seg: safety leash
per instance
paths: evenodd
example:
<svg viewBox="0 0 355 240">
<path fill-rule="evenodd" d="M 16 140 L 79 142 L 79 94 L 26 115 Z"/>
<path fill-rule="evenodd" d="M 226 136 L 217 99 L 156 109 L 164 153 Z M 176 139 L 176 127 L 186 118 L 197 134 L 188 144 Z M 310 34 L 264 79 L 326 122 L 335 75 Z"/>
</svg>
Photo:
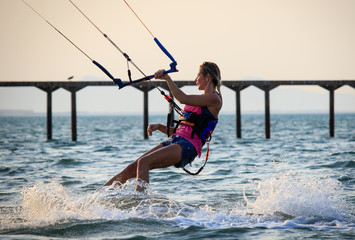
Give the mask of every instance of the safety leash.
<svg viewBox="0 0 355 240">
<path fill-rule="evenodd" d="M 185 172 L 191 175 L 197 175 L 202 171 L 206 164 L 208 159 L 209 153 L 209 148 L 210 138 L 207 142 L 206 140 L 207 147 L 205 161 L 202 167 L 200 167 L 200 169 L 195 173 L 190 172 L 189 170 L 185 169 L 185 166 L 183 169 Z"/>
</svg>

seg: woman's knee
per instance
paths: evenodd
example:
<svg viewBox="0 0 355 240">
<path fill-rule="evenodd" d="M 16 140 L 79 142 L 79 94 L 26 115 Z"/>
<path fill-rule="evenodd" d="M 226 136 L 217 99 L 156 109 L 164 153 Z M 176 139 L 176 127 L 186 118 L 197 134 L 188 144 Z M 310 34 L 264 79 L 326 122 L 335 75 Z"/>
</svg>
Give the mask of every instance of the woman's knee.
<svg viewBox="0 0 355 240">
<path fill-rule="evenodd" d="M 137 160 L 133 162 L 126 167 L 123 171 L 126 172 L 130 172 L 135 173 L 137 168 Z"/>
<path fill-rule="evenodd" d="M 144 156 L 140 158 L 137 161 L 137 170 L 140 171 L 145 171 L 149 170 L 148 171 L 153 169 L 157 167 L 154 167 L 154 161 L 150 155 L 150 157 Z"/>
</svg>

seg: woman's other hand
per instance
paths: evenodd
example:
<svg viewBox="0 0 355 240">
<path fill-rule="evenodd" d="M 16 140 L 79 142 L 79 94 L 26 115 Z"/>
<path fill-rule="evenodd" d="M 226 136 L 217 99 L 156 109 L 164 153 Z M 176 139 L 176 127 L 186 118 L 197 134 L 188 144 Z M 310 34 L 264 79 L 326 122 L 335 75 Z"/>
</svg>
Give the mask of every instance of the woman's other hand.
<svg viewBox="0 0 355 240">
<path fill-rule="evenodd" d="M 157 131 L 155 130 L 159 130 L 159 128 L 160 124 L 150 124 L 147 129 L 147 132 L 149 136 L 152 136 L 152 132 Z"/>
</svg>

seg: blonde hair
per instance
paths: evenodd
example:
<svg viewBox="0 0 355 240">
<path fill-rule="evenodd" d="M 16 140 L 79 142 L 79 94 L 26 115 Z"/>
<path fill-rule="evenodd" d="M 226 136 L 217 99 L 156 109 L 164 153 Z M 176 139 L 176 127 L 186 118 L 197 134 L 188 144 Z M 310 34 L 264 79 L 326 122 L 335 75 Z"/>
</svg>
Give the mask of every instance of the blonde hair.
<svg viewBox="0 0 355 240">
<path fill-rule="evenodd" d="M 222 97 L 221 94 L 220 85 L 221 87 L 221 76 L 219 67 L 215 63 L 211 62 L 205 62 L 200 65 L 200 73 L 204 75 L 205 76 L 209 75 L 210 76 L 213 83 L 216 87 L 218 92 L 220 95 L 220 97 Z"/>
</svg>

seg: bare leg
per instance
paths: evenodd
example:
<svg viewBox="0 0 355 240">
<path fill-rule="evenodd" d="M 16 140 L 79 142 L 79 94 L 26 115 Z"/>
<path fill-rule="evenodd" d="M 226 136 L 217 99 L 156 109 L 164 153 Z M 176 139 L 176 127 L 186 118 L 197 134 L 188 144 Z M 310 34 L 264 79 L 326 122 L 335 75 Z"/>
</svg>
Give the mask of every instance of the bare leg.
<svg viewBox="0 0 355 240">
<path fill-rule="evenodd" d="M 113 184 L 114 182 L 118 182 L 120 185 L 125 183 L 128 180 L 132 178 L 135 178 L 136 176 L 137 160 L 129 165 L 122 171 L 118 174 L 116 175 L 107 182 L 104 186 L 109 186 Z"/>
<path fill-rule="evenodd" d="M 113 184 L 114 182 L 118 182 L 119 184 L 123 184 L 128 180 L 132 178 L 135 178 L 137 173 L 137 163 L 139 159 L 163 147 L 164 146 L 160 144 L 142 155 L 140 158 L 129 165 L 122 171 L 118 174 L 109 180 L 104 186 L 109 186 Z"/>
<path fill-rule="evenodd" d="M 176 164 L 180 162 L 181 158 L 181 151 L 182 149 L 180 145 L 176 144 L 173 144 L 166 147 L 157 149 L 156 151 L 150 153 L 143 156 L 139 159 L 137 161 L 137 179 L 149 183 L 149 170 L 160 168 L 166 168 Z"/>
</svg>

